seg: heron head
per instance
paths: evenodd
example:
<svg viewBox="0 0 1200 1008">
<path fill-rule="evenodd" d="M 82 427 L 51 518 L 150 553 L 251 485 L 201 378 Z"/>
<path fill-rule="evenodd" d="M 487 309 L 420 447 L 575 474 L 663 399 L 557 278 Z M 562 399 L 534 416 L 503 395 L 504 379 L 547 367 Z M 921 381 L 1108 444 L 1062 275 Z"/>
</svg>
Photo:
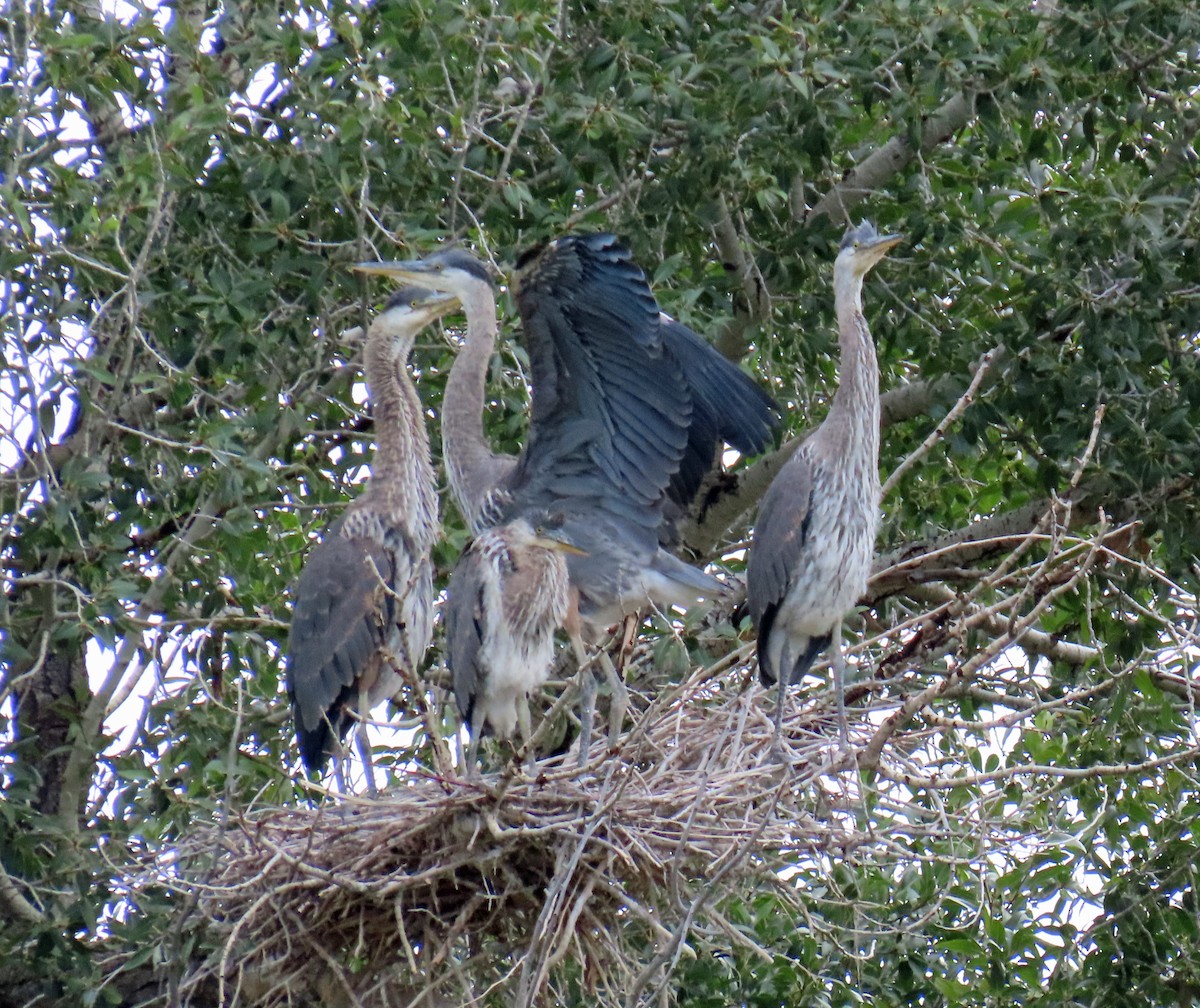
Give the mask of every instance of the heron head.
<svg viewBox="0 0 1200 1008">
<path fill-rule="evenodd" d="M 874 224 L 868 221 L 864 221 L 858 225 L 848 229 L 841 242 L 838 261 L 850 267 L 855 274 L 863 276 L 892 249 L 904 239 L 902 235 L 879 235 Z"/>
<path fill-rule="evenodd" d="M 461 299 L 482 288 L 492 289 L 492 280 L 486 265 L 463 248 L 451 247 L 434 253 L 424 259 L 365 262 L 355 264 L 352 268 L 361 273 L 386 276 L 457 297 Z"/>
<path fill-rule="evenodd" d="M 398 289 L 389 299 L 380 314 L 381 319 L 385 317 L 407 327 L 420 328 L 454 310 L 458 305 L 458 299 L 451 295 L 411 285 L 405 285 Z"/>
<path fill-rule="evenodd" d="M 534 516 L 529 523 L 532 533 L 531 544 L 556 552 L 579 556 L 586 556 L 588 552 L 577 545 L 575 537 L 567 527 L 565 516 L 558 512 Z"/>
<path fill-rule="evenodd" d="M 366 335 L 367 342 L 376 341 L 378 345 L 390 346 L 391 352 L 407 354 L 418 332 L 427 325 L 457 308 L 459 303 L 455 297 L 415 286 L 405 285 L 395 292 L 372 322 Z M 357 332 L 360 341 L 363 337 L 361 330 Z"/>
</svg>

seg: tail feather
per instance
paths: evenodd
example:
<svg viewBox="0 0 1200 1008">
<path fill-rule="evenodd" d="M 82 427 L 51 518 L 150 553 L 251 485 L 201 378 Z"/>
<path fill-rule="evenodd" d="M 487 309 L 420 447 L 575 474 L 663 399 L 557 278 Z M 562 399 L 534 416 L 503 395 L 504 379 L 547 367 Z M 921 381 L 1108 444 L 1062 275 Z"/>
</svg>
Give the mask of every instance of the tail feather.
<svg viewBox="0 0 1200 1008">
<path fill-rule="evenodd" d="M 702 599 L 713 599 L 726 593 L 729 589 L 723 582 L 709 574 L 688 564 L 660 548 L 656 552 L 648 573 L 656 575 L 655 584 L 647 586 L 650 597 L 659 604 L 686 606 Z"/>
<path fill-rule="evenodd" d="M 760 623 L 756 648 L 759 666 L 759 678 L 764 687 L 772 686 L 778 681 L 780 670 L 776 668 L 771 657 L 770 641 L 778 607 L 770 606 L 764 613 Z M 831 633 L 813 637 L 801 638 L 802 645 L 798 656 L 792 661 L 787 681 L 791 684 L 799 683 L 809 671 L 819 655 L 830 643 L 833 637 Z M 790 641 L 786 641 L 780 651 L 780 665 L 787 667 L 791 653 Z"/>
</svg>

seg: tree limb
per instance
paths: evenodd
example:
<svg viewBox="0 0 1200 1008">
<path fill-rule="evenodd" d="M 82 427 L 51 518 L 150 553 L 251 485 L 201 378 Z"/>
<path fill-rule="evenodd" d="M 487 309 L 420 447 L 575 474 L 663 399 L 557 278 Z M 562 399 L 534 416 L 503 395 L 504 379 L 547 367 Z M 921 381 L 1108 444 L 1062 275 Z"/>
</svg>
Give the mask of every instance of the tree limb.
<svg viewBox="0 0 1200 1008">
<path fill-rule="evenodd" d="M 20 891 L 14 879 L 0 866 L 0 903 L 11 917 L 35 925 L 40 925 L 46 922 L 44 916 Z"/>
<path fill-rule="evenodd" d="M 979 361 L 967 390 L 960 396 L 954 405 L 915 451 L 911 453 L 897 466 L 883 484 L 879 494 L 884 500 L 908 470 L 921 461 L 944 436 L 949 428 L 973 402 L 986 375 L 987 371 L 994 359 L 994 352 L 988 351 Z"/>
<path fill-rule="evenodd" d="M 765 325 L 771 317 L 771 298 L 765 280 L 747 247 L 748 241 L 743 228 L 739 227 L 723 194 L 718 197 L 719 217 L 713 228 L 714 238 L 725 269 L 737 277 L 741 287 L 741 296 L 734 299 L 734 315 L 722 324 L 714 341 L 715 348 L 730 360 L 739 361 L 749 349 L 745 334 L 754 324 Z"/>
<path fill-rule="evenodd" d="M 1042 497 L 1017 508 L 917 542 L 908 544 L 876 558 L 875 573 L 870 583 L 869 598 L 876 601 L 907 588 L 929 565 L 944 566 L 949 555 L 958 564 L 972 564 L 1010 549 L 1015 537 L 1024 537 L 1055 502 L 1052 497 Z M 1130 522 L 1142 517 L 1147 506 L 1158 506 L 1187 493 L 1194 487 L 1194 478 L 1189 475 L 1164 483 L 1143 495 L 1131 496 L 1126 486 L 1119 485 L 1109 476 L 1099 476 L 1082 482 L 1071 496 L 1073 505 L 1067 517 L 1067 530 L 1076 529 L 1094 522 L 1097 510 L 1102 509 L 1116 523 Z"/>
<path fill-rule="evenodd" d="M 974 94 L 965 92 L 954 96 L 925 119 L 919 148 L 914 148 L 907 135 L 896 135 L 848 172 L 813 208 L 804 221 L 809 224 L 822 217 L 827 217 L 835 224 L 849 224 L 851 210 L 880 187 L 891 177 L 907 167 L 918 153 L 927 152 L 966 126 L 974 113 Z"/>
</svg>

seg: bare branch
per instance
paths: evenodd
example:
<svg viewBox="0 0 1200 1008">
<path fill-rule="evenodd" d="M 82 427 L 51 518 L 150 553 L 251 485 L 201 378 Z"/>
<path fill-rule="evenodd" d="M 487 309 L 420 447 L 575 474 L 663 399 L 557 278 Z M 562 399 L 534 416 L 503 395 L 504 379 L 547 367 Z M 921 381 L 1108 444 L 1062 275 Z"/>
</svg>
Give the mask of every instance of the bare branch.
<svg viewBox="0 0 1200 1008">
<path fill-rule="evenodd" d="M 901 773 L 881 767 L 881 772 L 888 777 L 915 789 L 977 786 L 1004 783 L 1018 777 L 1037 777 L 1070 780 L 1098 779 L 1112 777 L 1143 777 L 1161 768 L 1194 761 L 1200 753 L 1200 746 L 1186 746 L 1166 755 L 1137 763 L 1096 765 L 1084 767 L 1073 767 L 1025 763 L 990 772 L 966 773 L 959 775 L 926 775 Z"/>
<path fill-rule="evenodd" d="M 944 436 L 946 432 L 959 418 L 972 403 L 979 388 L 993 360 L 993 351 L 988 351 L 980 360 L 970 384 L 966 390 L 937 426 L 913 452 L 900 463 L 884 483 L 881 489 L 880 499 L 885 498 L 909 469 L 926 456 L 929 452 Z"/>
<path fill-rule="evenodd" d="M 1101 652 L 1095 647 L 1061 640 L 1037 630 L 1027 629 L 1019 644 L 1025 651 L 1072 665 L 1084 665 L 1098 657 Z M 951 602 L 956 598 L 955 593 L 941 585 L 931 584 L 912 584 L 905 589 L 905 595 L 912 599 L 939 605 Z M 984 610 L 975 622 L 990 635 L 1001 636 L 1008 632 L 1008 620 L 999 617 L 990 611 Z"/>
<path fill-rule="evenodd" d="M 15 880 L 0 866 L 0 905 L 5 908 L 10 916 L 30 924 L 41 925 L 46 923 L 45 917 L 20 891 Z"/>
<path fill-rule="evenodd" d="M 1024 537 L 1055 502 L 1047 497 L 922 541 L 909 544 L 877 557 L 869 595 L 874 601 L 903 589 L 931 565 L 944 565 L 949 557 L 958 564 L 972 564 L 1011 548 L 1013 537 Z M 1117 486 L 1110 476 L 1100 476 L 1081 482 L 1072 496 L 1073 505 L 1066 529 L 1077 529 L 1094 522 L 1097 509 L 1101 508 L 1117 523 L 1127 523 L 1141 518 L 1144 511 L 1188 493 L 1194 485 L 1194 478 L 1188 475 L 1161 485 L 1144 495 L 1130 496 L 1127 486 Z"/>
<path fill-rule="evenodd" d="M 1069 578 L 1044 593 L 1026 614 L 1009 621 L 1005 633 L 995 638 L 984 648 L 975 652 L 963 663 L 952 668 L 945 677 L 906 699 L 879 727 L 859 756 L 859 768 L 872 769 L 878 767 L 884 747 L 898 731 L 922 709 L 939 699 L 952 694 L 973 680 L 979 671 L 996 660 L 1007 647 L 1021 643 L 1024 633 L 1032 627 L 1055 599 L 1071 591 L 1092 567 L 1100 553 L 1101 537 L 1097 537 L 1087 555 L 1077 566 Z"/>
</svg>

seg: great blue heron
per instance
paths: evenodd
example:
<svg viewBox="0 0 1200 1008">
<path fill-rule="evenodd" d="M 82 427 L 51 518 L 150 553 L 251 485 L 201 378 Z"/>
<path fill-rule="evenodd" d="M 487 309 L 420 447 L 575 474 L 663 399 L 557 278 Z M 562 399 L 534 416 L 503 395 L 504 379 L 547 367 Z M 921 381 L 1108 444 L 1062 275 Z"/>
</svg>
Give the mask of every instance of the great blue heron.
<svg viewBox="0 0 1200 1008">
<path fill-rule="evenodd" d="M 433 592 L 431 550 L 438 531 L 438 503 L 422 406 L 404 365 L 418 331 L 458 305 L 452 296 L 407 286 L 396 293 L 370 326 L 364 350 L 364 370 L 373 417 L 376 445 L 368 484 L 309 555 L 297 584 L 287 659 L 287 686 L 295 720 L 298 745 L 306 769 L 319 773 L 353 723 L 395 692 L 403 682 L 393 663 L 412 672 L 424 656 L 432 633 Z M 360 735 L 368 784 L 374 790 L 371 766 L 365 755 L 365 737 Z"/>
<path fill-rule="evenodd" d="M 451 490 L 472 531 L 478 533 L 518 507 L 549 507 L 559 496 L 588 502 L 591 493 L 574 490 L 561 475 L 582 436 L 593 447 L 587 460 L 607 478 L 606 490 L 625 494 L 637 504 L 639 525 L 649 518 L 658 536 L 667 516 L 689 506 L 723 441 L 746 455 L 763 451 L 777 423 L 775 403 L 753 380 L 685 326 L 660 313 L 650 288 L 627 250 L 610 234 L 564 237 L 524 254 L 517 265 L 514 295 L 523 320 L 533 391 L 529 437 L 520 458 L 494 452 L 483 430 L 486 376 L 498 332 L 494 289 L 487 268 L 463 248 L 446 249 L 421 260 L 362 264 L 357 268 L 428 286 L 458 297 L 468 320 L 467 335 L 447 381 L 442 414 L 443 442 Z M 606 550 L 589 550 L 590 563 L 571 561 L 572 579 L 583 592 L 584 620 L 610 623 L 623 604 L 642 605 L 647 597 L 581 581 L 574 572 L 588 566 L 593 576 Z M 648 556 L 695 591 L 702 586 L 675 557 Z M 594 449 L 598 428 L 611 433 L 612 458 Z M 682 598 L 648 597 L 662 606 L 697 599 L 685 592 Z"/>
<path fill-rule="evenodd" d="M 777 682 L 776 739 L 778 744 L 787 684 L 798 682 L 840 629 L 842 619 L 865 590 L 879 522 L 879 374 L 876 353 L 863 311 L 861 298 L 864 275 L 903 239 L 899 236 L 879 235 L 869 222 L 847 230 L 834 265 L 834 291 L 841 361 L 840 381 L 826 418 L 782 467 L 762 499 L 754 529 L 747 570 L 748 606 L 756 629 L 760 679 L 766 687 Z M 844 683 L 840 668 L 834 675 L 840 706 Z"/>
<path fill-rule="evenodd" d="M 530 741 L 528 696 L 548 679 L 554 654 L 554 634 L 567 620 L 570 601 L 566 556 L 582 553 L 552 516 L 521 517 L 485 530 L 468 545 L 451 576 L 444 613 L 449 664 L 458 708 L 471 737 L 466 762 L 467 772 L 474 772 L 478 744 L 486 725 L 497 737 L 510 738 L 517 728 L 521 742 Z"/>
<path fill-rule="evenodd" d="M 571 584 L 578 594 L 579 614 L 590 635 L 650 601 L 664 608 L 689 604 L 722 591 L 721 583 L 686 564 L 659 545 L 667 536 L 667 516 L 688 506 L 723 440 L 746 454 L 763 450 L 775 423 L 775 403 L 744 374 L 691 331 L 661 313 L 641 270 L 613 235 L 599 234 L 561 238 L 520 257 L 513 289 L 522 318 L 533 387 L 530 432 L 524 451 L 517 459 L 493 452 L 482 427 L 486 374 L 497 334 L 495 294 L 487 269 L 463 249 L 449 249 L 423 260 L 361 264 L 359 269 L 422 283 L 458 297 L 466 313 L 469 332 L 448 379 L 443 406 L 443 439 L 451 489 L 473 531 L 478 532 L 517 513 L 555 509 L 585 555 L 568 558 Z M 603 654 L 600 661 L 615 690 L 623 689 Z"/>
</svg>

